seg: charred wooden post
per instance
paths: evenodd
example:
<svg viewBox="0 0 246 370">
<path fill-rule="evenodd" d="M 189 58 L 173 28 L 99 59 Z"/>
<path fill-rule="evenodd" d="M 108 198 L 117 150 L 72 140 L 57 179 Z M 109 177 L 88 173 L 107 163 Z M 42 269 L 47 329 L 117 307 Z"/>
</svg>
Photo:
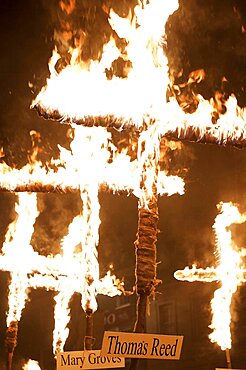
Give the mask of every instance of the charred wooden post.
<svg viewBox="0 0 246 370">
<path fill-rule="evenodd" d="M 146 333 L 146 315 L 149 298 L 150 295 L 154 293 L 156 285 L 158 284 L 156 277 L 156 246 L 158 230 L 158 222 L 159 218 L 158 213 L 157 198 L 153 197 L 148 203 L 148 209 L 142 208 L 139 209 L 137 240 L 135 241 L 136 267 L 135 273 L 136 277 L 136 286 L 138 298 L 136 312 L 136 320 L 134 330 L 135 333 Z M 139 361 L 138 359 L 132 359 L 131 361 L 130 370 L 134 370 L 138 369 Z"/>
<path fill-rule="evenodd" d="M 92 310 L 88 308 L 86 311 L 86 331 L 84 341 L 84 349 L 87 350 L 92 350 L 94 340 L 93 335 L 93 312 Z"/>
<path fill-rule="evenodd" d="M 6 367 L 7 370 L 11 370 L 12 368 L 12 362 L 14 350 L 17 344 L 18 325 L 18 321 L 11 321 L 9 327 L 7 328 L 5 342 L 7 352 Z"/>
<path fill-rule="evenodd" d="M 227 349 L 225 350 L 227 365 L 228 369 L 232 369 L 232 365 L 231 360 L 230 353 L 229 349 Z"/>
</svg>

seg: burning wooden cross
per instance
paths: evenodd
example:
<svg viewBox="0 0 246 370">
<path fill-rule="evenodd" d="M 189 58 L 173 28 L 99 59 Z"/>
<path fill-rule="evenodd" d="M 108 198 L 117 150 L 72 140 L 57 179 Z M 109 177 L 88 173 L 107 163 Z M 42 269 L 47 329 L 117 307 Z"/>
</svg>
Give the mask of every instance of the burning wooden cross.
<svg viewBox="0 0 246 370">
<path fill-rule="evenodd" d="M 13 255 L 9 266 L 4 255 L 0 260 L 0 269 L 11 271 L 18 280 L 14 283 L 22 286 L 16 288 L 18 301 L 20 293 L 25 296 L 27 287 L 48 287 L 60 292 L 56 297 L 56 303 L 55 314 L 57 318 L 54 334 L 54 348 L 60 350 L 64 345 L 67 333 L 62 334 L 67 323 L 67 316 L 66 312 L 69 300 L 74 291 L 76 285 L 73 281 L 72 288 L 65 291 L 61 288 L 71 281 L 66 279 L 67 271 L 64 265 L 72 265 L 77 274 L 84 283 L 77 288 L 82 295 L 82 305 L 88 317 L 88 326 L 91 326 L 90 319 L 97 306 L 95 299 L 96 293 L 101 290 L 106 294 L 111 294 L 105 287 L 106 283 L 98 287 L 99 272 L 97 258 L 98 231 L 100 226 L 98 193 L 101 183 L 114 190 L 126 190 L 131 191 L 141 199 L 141 204 L 145 209 L 143 228 L 139 228 L 138 240 L 143 244 L 143 253 L 139 247 L 137 251 L 139 264 L 143 264 L 148 274 L 144 276 L 140 274 L 141 270 L 138 265 L 139 274 L 137 273 L 141 296 L 143 292 L 145 296 L 153 291 L 155 284 L 156 263 L 155 258 L 155 250 L 148 250 L 148 244 L 152 243 L 152 236 L 148 233 L 151 229 L 150 218 L 146 216 L 153 208 L 146 209 L 150 203 L 142 186 L 142 177 L 147 170 L 148 180 L 143 182 L 149 189 L 147 194 L 150 194 L 155 183 L 154 195 L 166 193 L 170 195 L 175 192 L 183 192 L 184 182 L 176 176 L 167 176 L 164 171 L 154 171 L 151 176 L 152 167 L 149 162 L 154 161 L 156 157 L 151 154 L 153 150 L 157 152 L 159 143 L 157 132 L 153 124 L 151 129 L 141 136 L 141 143 L 137 160 L 131 162 L 129 157 L 125 153 L 112 154 L 116 149 L 110 141 L 110 135 L 104 128 L 91 128 L 75 127 L 74 138 L 71 144 L 71 151 L 61 148 L 61 159 L 56 161 L 57 171 L 50 171 L 41 167 L 40 163 L 35 161 L 19 170 L 13 169 L 2 163 L 1 188 L 10 191 L 20 190 L 25 191 L 44 190 L 51 189 L 55 191 L 57 186 L 60 191 L 69 191 L 73 184 L 73 189 L 80 190 L 83 208 L 81 217 L 76 218 L 70 228 L 75 228 L 76 236 L 64 238 L 63 245 L 63 258 L 45 259 L 26 247 L 31 243 L 27 239 L 22 245 L 31 253 L 25 259 L 33 262 L 28 271 L 37 271 L 34 276 L 27 277 L 26 272 L 20 277 L 17 266 L 16 273 L 11 263 L 15 263 Z M 68 262 L 74 257 L 71 249 L 81 242 L 82 246 L 82 257 L 83 265 Z M 34 206 L 34 211 L 29 210 L 28 215 L 33 213 L 33 220 L 24 222 L 33 225 L 26 237 L 30 239 L 37 214 Z M 18 322 L 20 315 L 15 314 L 13 319 L 8 321 L 9 333 L 11 333 L 13 324 Z M 36 194 L 26 194 L 27 199 L 23 203 L 31 206 L 31 200 Z M 19 205 L 17 210 L 21 218 L 23 211 Z M 23 304 L 16 303 L 19 311 L 23 309 Z M 64 315 L 57 314 L 58 308 L 63 309 Z M 52 266 L 57 262 L 62 262 L 61 266 Z M 24 230 L 20 225 L 18 234 Z M 91 335 L 87 334 L 88 340 L 91 342 Z M 14 250 L 8 249 L 8 253 L 14 253 Z M 23 249 L 19 249 L 17 253 L 23 253 Z M 151 142 L 156 143 L 157 147 L 153 146 Z M 81 143 L 83 143 L 83 151 L 81 151 Z M 9 349 L 9 353 L 13 353 L 13 349 Z M 49 185 L 49 175 L 52 178 Z M 154 222 L 158 221 L 154 215 Z M 152 141 L 148 140 L 151 134 Z M 17 324 L 15 326 L 17 335 Z M 25 193 L 19 196 L 24 197 Z M 156 233 L 156 226 L 153 232 Z"/>
<path fill-rule="evenodd" d="M 0 269 L 11 272 L 11 282 L 9 286 L 9 309 L 7 317 L 7 328 L 6 342 L 8 353 L 8 368 L 11 369 L 12 358 L 17 339 L 18 323 L 27 300 L 29 289 L 41 287 L 59 292 L 55 297 L 55 322 L 53 348 L 55 353 L 62 351 L 68 335 L 67 325 L 69 320 L 69 302 L 72 296 L 76 292 L 80 293 L 82 298 L 82 307 L 87 314 L 88 309 L 93 312 L 98 307 L 95 299 L 98 294 L 113 296 L 121 294 L 123 290 L 123 284 L 108 272 L 104 278 L 99 279 L 98 260 L 91 262 L 86 241 L 91 224 L 84 219 L 84 214 L 75 217 L 69 227 L 69 231 L 62 241 L 62 253 L 58 255 L 45 257 L 35 252 L 30 244 L 35 222 L 39 214 L 37 207 L 37 195 L 33 193 L 23 193 L 18 196 L 19 200 L 15 206 L 17 217 L 10 225 L 5 240 L 0 258 Z M 82 247 L 80 253 L 75 248 L 81 243 Z M 90 281 L 87 275 L 90 274 Z"/>
<path fill-rule="evenodd" d="M 211 302 L 212 316 L 212 322 L 210 326 L 213 332 L 209 335 L 210 341 L 218 344 L 222 350 L 225 350 L 227 355 L 228 367 L 231 367 L 230 361 L 229 350 L 231 347 L 231 333 L 230 329 L 231 319 L 231 314 L 230 309 L 232 299 L 239 285 L 246 282 L 246 268 L 243 264 L 243 258 L 246 254 L 246 249 L 239 250 L 233 241 L 229 227 L 233 224 L 243 224 L 246 220 L 246 214 L 241 214 L 236 206 L 231 203 L 220 203 L 218 206 L 220 213 L 216 218 L 213 226 L 215 234 L 216 246 L 215 254 L 217 258 L 217 268 L 212 267 L 204 269 L 194 266 L 191 268 L 186 267 L 185 269 L 176 271 L 174 275 L 176 279 L 191 282 L 197 281 L 204 282 L 211 282 L 215 281 L 220 282 L 221 287 L 217 289 Z"/>
<path fill-rule="evenodd" d="M 88 157 L 88 173 L 80 153 L 76 148 L 76 153 L 70 162 L 73 176 L 69 176 L 67 169 L 68 156 L 66 151 L 61 151 L 66 166 L 59 165 L 58 171 L 48 173 L 42 170 L 40 166 L 30 169 L 25 167 L 19 171 L 13 171 L 8 169 L 3 165 L 2 189 L 23 190 L 35 191 L 80 189 L 82 197 L 90 202 L 89 198 L 91 193 L 95 196 L 101 184 L 105 184 L 112 189 L 132 190 L 139 199 L 139 222 L 136 246 L 136 266 L 137 288 L 139 299 L 138 321 L 136 325 L 136 331 L 145 331 L 145 314 L 147 297 L 153 292 L 157 282 L 156 275 L 156 248 L 158 212 L 157 205 L 157 196 L 166 192 L 170 195 L 177 192 L 183 193 L 183 182 L 176 176 L 168 177 L 164 171 L 160 171 L 159 160 L 161 129 L 159 121 L 152 119 L 147 110 L 144 114 L 137 108 L 131 120 L 138 124 L 144 117 L 145 127 L 140 134 L 138 149 L 138 157 L 136 161 L 128 160 L 120 161 L 113 156 L 110 163 L 107 156 L 105 163 L 105 173 L 92 172 L 91 160 L 96 152 L 96 147 L 92 145 Z M 134 61 L 134 71 L 131 75 L 132 86 L 137 82 L 136 95 L 140 103 L 142 98 L 137 93 L 140 87 L 143 93 L 143 81 L 145 81 L 145 90 L 148 94 L 148 101 L 151 97 L 151 112 L 163 103 L 163 98 L 158 92 L 159 98 L 152 96 L 153 94 L 148 85 L 153 80 L 153 76 L 147 74 L 143 67 L 150 68 L 154 71 L 154 79 L 162 89 L 168 82 L 168 76 L 163 71 L 167 72 L 167 64 L 166 59 L 163 55 L 159 40 L 163 32 L 163 13 L 166 18 L 175 8 L 174 1 L 169 9 L 164 8 L 163 2 L 156 1 L 146 5 L 147 17 L 145 13 L 145 9 L 140 6 L 136 7 L 138 18 L 134 20 L 135 24 L 132 34 L 130 21 L 126 21 L 121 31 L 116 24 L 119 19 L 115 13 L 111 12 L 111 19 L 112 27 L 116 28 L 119 33 L 123 32 L 126 37 L 133 39 L 133 44 L 129 44 L 128 53 Z M 101 110 L 100 116 L 105 118 L 105 104 L 98 106 L 99 100 L 94 96 L 101 91 L 100 100 L 111 89 L 109 80 L 102 89 L 91 90 L 92 86 L 85 89 L 85 97 L 96 99 L 97 103 L 93 104 L 94 108 Z M 102 132 L 106 133 L 106 129 L 75 127 L 75 137 L 81 133 L 86 132 L 96 141 Z M 58 83 L 64 92 L 70 89 L 63 84 L 67 81 L 72 83 L 70 92 L 73 93 L 80 82 L 78 76 L 74 79 L 65 72 L 65 80 L 60 73 L 61 83 Z M 64 105 L 67 117 L 70 113 L 67 104 L 71 103 L 73 107 L 80 106 L 82 101 L 85 109 L 92 109 L 90 105 L 77 94 L 78 100 L 63 98 Z M 104 71 L 109 61 L 108 57 L 95 64 L 97 84 L 101 82 L 100 73 Z M 114 174 L 121 172 L 121 178 L 110 177 L 110 169 L 114 167 L 117 162 L 118 171 Z M 157 26 L 156 33 L 149 38 L 148 30 L 153 20 Z M 125 109 L 129 109 L 129 100 L 121 108 L 116 116 L 121 117 Z M 137 44 L 141 46 L 142 53 L 135 57 Z M 88 112 L 88 120 L 91 126 L 96 122 Z M 22 172 L 25 173 L 27 168 L 27 178 L 22 182 L 21 178 Z M 157 23 L 156 14 L 157 8 L 162 15 Z M 116 47 L 106 49 L 113 52 L 113 60 L 115 56 Z M 100 182 L 93 181 L 94 173 L 98 179 L 101 174 Z M 83 144 L 83 140 L 76 140 L 80 149 Z M 53 55 L 52 64 L 56 62 L 57 53 Z M 60 87 L 55 94 L 59 102 Z M 126 83 L 125 97 L 128 96 L 128 83 Z M 78 70 L 81 65 L 76 65 L 74 71 Z M 110 106 L 114 108 L 114 103 L 110 101 Z M 42 181 L 40 179 L 39 172 L 42 172 Z M 129 174 L 133 175 L 129 183 Z M 87 175 L 91 181 L 86 182 Z M 82 78 L 85 77 L 84 73 L 82 68 Z M 130 108 L 136 103 L 132 101 Z M 122 79 L 118 80 L 120 87 Z M 124 158 L 121 152 L 119 158 Z M 115 92 L 110 97 L 116 96 Z M 92 64 L 89 70 L 93 70 Z M 144 60 L 146 65 L 142 66 Z M 101 147 L 99 157 L 101 158 Z M 73 56 L 76 57 L 76 50 Z M 45 111 L 49 111 L 48 106 Z M 44 105 L 46 100 L 44 96 Z"/>
</svg>

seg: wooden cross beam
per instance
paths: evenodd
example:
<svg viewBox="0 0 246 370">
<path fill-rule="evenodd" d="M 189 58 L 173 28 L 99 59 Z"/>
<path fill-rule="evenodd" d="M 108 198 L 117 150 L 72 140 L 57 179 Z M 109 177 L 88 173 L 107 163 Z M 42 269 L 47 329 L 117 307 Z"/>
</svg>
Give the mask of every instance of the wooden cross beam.
<svg viewBox="0 0 246 370">
<path fill-rule="evenodd" d="M 158 122 L 160 136 L 164 136 L 171 140 L 178 140 L 208 144 L 213 144 L 225 146 L 234 146 L 240 148 L 246 148 L 246 113 L 245 108 L 240 108 L 237 104 L 237 99 L 231 95 L 226 103 L 226 112 L 223 114 L 218 113 L 211 103 L 200 97 L 200 102 L 195 112 L 191 113 L 185 113 L 174 98 L 167 103 L 163 103 L 162 113 L 157 116 L 153 115 L 152 119 Z M 117 130 L 124 130 L 140 132 L 144 130 L 145 120 L 148 120 L 148 112 L 144 115 L 140 124 L 136 125 L 133 118 L 118 117 L 110 114 L 103 116 L 92 116 L 79 118 L 59 115 L 58 111 L 47 113 L 45 109 L 38 102 L 32 106 L 44 119 L 56 120 L 69 125 L 81 125 L 86 127 L 90 127 L 94 126 L 99 127 L 114 128 Z"/>
</svg>

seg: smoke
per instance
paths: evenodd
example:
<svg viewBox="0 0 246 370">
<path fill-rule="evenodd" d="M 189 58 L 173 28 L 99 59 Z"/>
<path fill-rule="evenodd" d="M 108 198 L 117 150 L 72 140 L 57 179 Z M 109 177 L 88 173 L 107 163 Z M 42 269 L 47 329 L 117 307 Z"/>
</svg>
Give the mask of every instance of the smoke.
<svg viewBox="0 0 246 370">
<path fill-rule="evenodd" d="M 71 48 L 80 48 L 80 59 L 87 63 L 90 60 L 95 60 L 100 59 L 103 50 L 103 46 L 109 41 L 111 37 L 114 37 L 119 48 L 124 48 L 125 44 L 112 29 L 108 21 L 110 9 L 112 9 L 120 15 L 125 17 L 137 2 L 136 0 L 126 0 L 119 2 L 115 0 L 64 0 L 52 1 L 51 2 L 43 1 L 43 6 L 49 9 L 51 22 L 54 28 L 54 33 L 53 37 L 54 45 L 57 49 L 61 57 L 56 66 L 58 71 L 70 63 L 71 55 L 69 52 Z"/>
<path fill-rule="evenodd" d="M 233 93 L 236 95 L 241 105 L 246 105 L 244 90 L 246 79 L 244 71 L 246 66 L 245 27 L 245 3 L 241 1 L 226 0 L 222 2 L 211 0 L 205 2 L 201 0 L 180 0 L 180 8 L 170 17 L 166 27 L 167 40 L 166 51 L 169 62 L 170 74 L 175 84 L 180 84 L 186 82 L 190 73 L 195 70 L 204 69 L 206 77 L 199 85 L 193 85 L 193 91 L 201 93 L 206 98 L 213 97 L 216 91 L 220 91 L 226 95 Z"/>
<path fill-rule="evenodd" d="M 41 212 L 35 224 L 35 230 L 31 242 L 34 249 L 43 255 L 54 254 L 60 253 L 60 243 L 63 238 L 68 232 L 68 227 L 74 217 L 80 213 L 81 201 L 78 194 L 39 194 L 38 199 L 38 208 Z"/>
</svg>

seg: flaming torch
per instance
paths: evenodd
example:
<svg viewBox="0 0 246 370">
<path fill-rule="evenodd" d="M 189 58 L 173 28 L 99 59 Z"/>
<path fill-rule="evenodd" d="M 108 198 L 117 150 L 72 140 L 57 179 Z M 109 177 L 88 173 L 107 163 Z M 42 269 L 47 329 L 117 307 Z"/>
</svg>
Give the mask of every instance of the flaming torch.
<svg viewBox="0 0 246 370">
<path fill-rule="evenodd" d="M 196 281 L 206 282 L 219 281 L 221 286 L 214 292 L 214 296 L 211 302 L 212 320 L 210 327 L 213 330 L 209 336 L 211 342 L 216 343 L 225 351 L 228 368 L 231 368 L 230 350 L 231 348 L 231 332 L 230 328 L 231 322 L 231 314 L 230 309 L 233 296 L 236 292 L 239 285 L 246 282 L 246 270 L 243 264 L 243 258 L 245 251 L 240 251 L 233 241 L 229 227 L 233 224 L 243 224 L 246 220 L 246 214 L 241 214 L 235 204 L 221 202 L 218 206 L 220 213 L 216 218 L 213 227 L 215 232 L 216 248 L 215 254 L 217 258 L 217 267 L 203 269 L 197 268 L 194 264 L 192 268 L 185 267 L 185 269 L 176 271 L 174 275 L 177 280 L 193 282 Z"/>
</svg>

